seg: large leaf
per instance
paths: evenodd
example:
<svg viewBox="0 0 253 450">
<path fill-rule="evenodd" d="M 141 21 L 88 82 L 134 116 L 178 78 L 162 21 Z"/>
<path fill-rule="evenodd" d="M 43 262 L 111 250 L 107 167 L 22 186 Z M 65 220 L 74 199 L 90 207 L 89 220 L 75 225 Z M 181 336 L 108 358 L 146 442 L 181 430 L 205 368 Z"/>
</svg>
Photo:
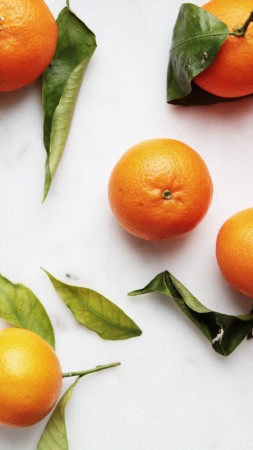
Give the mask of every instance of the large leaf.
<svg viewBox="0 0 253 450">
<path fill-rule="evenodd" d="M 61 398 L 51 416 L 44 430 L 37 446 L 37 450 L 69 450 L 68 441 L 66 428 L 65 421 L 65 409 L 68 402 L 72 396 L 74 388 L 81 377 L 77 377 L 70 387 L 68 389 Z"/>
<path fill-rule="evenodd" d="M 96 39 L 93 33 L 67 6 L 61 12 L 57 20 L 58 30 L 58 42 L 55 54 L 53 60 L 48 68 L 43 74 L 42 97 L 44 112 L 44 143 L 47 153 L 45 172 L 44 201 L 47 195 L 60 160 L 67 140 L 78 95 L 86 68 L 96 48 Z"/>
<path fill-rule="evenodd" d="M 147 286 L 142 289 L 128 293 L 132 296 L 148 293 L 157 292 L 166 295 L 169 299 L 174 301 L 181 310 L 203 334 L 210 342 L 214 350 L 221 355 L 226 356 L 232 353 L 236 348 L 249 334 L 253 327 L 253 314 L 235 316 L 224 314 L 210 310 L 202 304 L 171 274 L 166 270 L 155 277 Z"/>
<path fill-rule="evenodd" d="M 130 318 L 116 305 L 99 293 L 91 289 L 70 285 L 62 282 L 53 277 L 51 274 L 45 271 L 52 283 L 57 293 L 72 312 L 74 316 L 79 322 L 105 339 L 114 340 L 127 339 L 141 335 L 142 332 L 135 322 Z"/>
<path fill-rule="evenodd" d="M 36 333 L 46 340 L 54 349 L 55 343 L 54 331 L 48 315 L 44 307 L 39 300 L 29 288 L 21 284 L 14 284 L 7 279 L 0 275 L 0 317 L 11 324 L 23 328 L 27 329 Z"/>
<path fill-rule="evenodd" d="M 167 102 L 172 103 L 185 105 L 194 104 L 204 104 L 211 103 L 222 100 L 222 99 L 206 92 L 192 84 L 193 78 L 207 68 L 213 61 L 229 34 L 229 30 L 226 24 L 225 24 L 211 14 L 194 4 L 186 3 L 181 6 L 177 20 L 174 28 L 168 68 L 167 81 Z"/>
</svg>

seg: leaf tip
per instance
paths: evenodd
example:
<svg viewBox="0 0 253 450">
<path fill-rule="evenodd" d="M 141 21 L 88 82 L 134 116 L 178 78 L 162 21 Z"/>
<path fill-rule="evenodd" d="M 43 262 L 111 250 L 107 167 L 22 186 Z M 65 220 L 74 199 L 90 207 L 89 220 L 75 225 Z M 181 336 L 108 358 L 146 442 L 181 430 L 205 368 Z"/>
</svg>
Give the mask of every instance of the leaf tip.
<svg viewBox="0 0 253 450">
<path fill-rule="evenodd" d="M 138 291 L 134 290 L 135 291 L 132 291 L 126 294 L 129 296 L 134 296 L 138 295 Z"/>
<path fill-rule="evenodd" d="M 42 204 L 44 204 L 48 194 L 49 190 L 49 186 L 45 186 L 44 189 L 42 200 Z"/>
</svg>

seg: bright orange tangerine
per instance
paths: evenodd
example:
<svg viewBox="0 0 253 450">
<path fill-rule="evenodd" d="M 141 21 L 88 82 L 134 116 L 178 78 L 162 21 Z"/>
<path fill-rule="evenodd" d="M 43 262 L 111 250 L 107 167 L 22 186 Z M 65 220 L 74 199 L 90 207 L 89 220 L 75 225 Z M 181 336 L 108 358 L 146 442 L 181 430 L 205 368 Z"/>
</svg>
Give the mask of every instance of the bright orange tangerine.
<svg viewBox="0 0 253 450">
<path fill-rule="evenodd" d="M 60 394 L 62 383 L 62 374 L 59 361 L 53 349 L 46 341 L 36 334 L 27 330 L 16 328 L 7 328 L 0 331 L 0 424 L 13 427 L 23 427 L 33 425 L 45 417 L 52 409 L 55 405 Z"/>
<path fill-rule="evenodd" d="M 198 153 L 187 145 L 179 141 L 170 139 L 154 139 L 139 143 L 126 152 L 116 164 L 111 174 L 109 182 L 109 200 L 111 208 L 121 226 L 130 233 L 140 238 L 148 240 L 163 240 L 177 237 L 193 229 L 204 217 L 210 205 L 213 189 L 211 176 L 205 163 Z"/>
</svg>

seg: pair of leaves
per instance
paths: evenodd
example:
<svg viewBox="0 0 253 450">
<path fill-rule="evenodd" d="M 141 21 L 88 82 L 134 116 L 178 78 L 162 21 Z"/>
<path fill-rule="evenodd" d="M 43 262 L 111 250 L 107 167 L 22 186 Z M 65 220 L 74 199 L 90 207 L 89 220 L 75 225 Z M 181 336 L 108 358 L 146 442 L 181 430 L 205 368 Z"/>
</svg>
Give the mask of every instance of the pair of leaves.
<svg viewBox="0 0 253 450">
<path fill-rule="evenodd" d="M 173 32 L 172 43 L 170 54 L 167 77 L 167 99 L 168 103 L 187 106 L 201 104 L 209 104 L 218 102 L 236 100 L 216 96 L 207 92 L 196 85 L 192 80 L 213 62 L 218 52 L 230 33 L 227 25 L 203 9 L 191 3 L 186 3 L 181 6 Z"/>
<path fill-rule="evenodd" d="M 105 339 L 116 340 L 127 339 L 141 335 L 142 331 L 130 317 L 125 314 L 123 310 L 102 295 L 91 289 L 71 285 L 61 282 L 53 277 L 50 273 L 45 271 L 58 294 L 79 322 Z M 0 317 L 13 325 L 30 330 L 38 334 L 46 340 L 55 349 L 55 339 L 53 327 L 49 317 L 44 307 L 40 301 L 29 288 L 21 284 L 15 284 L 0 275 Z"/>
<path fill-rule="evenodd" d="M 164 271 L 156 276 L 147 286 L 142 289 L 133 291 L 128 294 L 132 296 L 155 292 L 163 294 L 173 301 L 203 334 L 209 341 L 216 352 L 223 356 L 227 356 L 233 352 L 236 348 L 249 334 L 252 330 L 253 326 L 253 314 L 242 315 L 236 316 L 224 314 L 210 310 L 202 304 L 168 271 Z"/>
<path fill-rule="evenodd" d="M 76 102 L 86 68 L 96 48 L 96 41 L 95 36 L 91 30 L 66 6 L 59 15 L 57 20 L 58 30 L 58 43 L 54 57 L 50 65 L 43 75 L 42 80 L 42 100 L 44 111 L 44 143 L 47 153 L 45 171 L 44 196 L 43 200 L 46 199 L 53 178 L 59 163 L 67 140 L 74 112 Z"/>
</svg>

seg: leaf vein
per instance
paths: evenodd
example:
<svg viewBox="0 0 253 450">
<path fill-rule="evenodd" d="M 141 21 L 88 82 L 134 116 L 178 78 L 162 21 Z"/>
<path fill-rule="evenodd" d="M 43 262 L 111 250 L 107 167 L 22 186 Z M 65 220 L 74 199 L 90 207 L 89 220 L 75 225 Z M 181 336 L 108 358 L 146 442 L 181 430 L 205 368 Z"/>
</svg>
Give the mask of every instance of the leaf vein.
<svg viewBox="0 0 253 450">
<path fill-rule="evenodd" d="M 204 35 L 198 36 L 194 36 L 192 37 L 179 42 L 176 44 L 171 46 L 170 53 L 175 49 L 181 46 L 187 44 L 185 43 L 191 42 L 195 40 L 202 40 L 207 39 L 211 37 L 221 37 L 228 36 L 229 33 L 228 32 L 224 32 L 222 33 L 215 33 Z"/>
</svg>

